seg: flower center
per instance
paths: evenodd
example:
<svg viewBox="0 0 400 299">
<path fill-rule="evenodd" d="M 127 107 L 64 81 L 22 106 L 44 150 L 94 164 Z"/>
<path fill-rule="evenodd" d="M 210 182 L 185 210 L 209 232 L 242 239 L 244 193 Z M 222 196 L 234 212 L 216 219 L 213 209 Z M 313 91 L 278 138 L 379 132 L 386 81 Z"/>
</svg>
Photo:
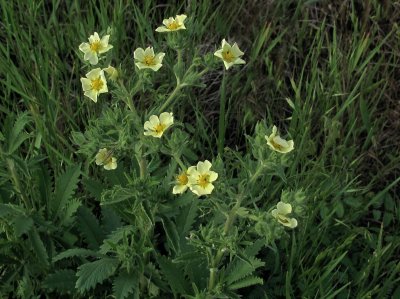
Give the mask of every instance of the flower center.
<svg viewBox="0 0 400 299">
<path fill-rule="evenodd" d="M 198 181 L 198 185 L 202 187 L 202 188 L 206 188 L 209 183 L 209 179 L 210 175 L 208 174 L 203 174 L 199 176 Z"/>
<path fill-rule="evenodd" d="M 234 59 L 235 58 L 233 54 L 230 50 L 226 50 L 228 51 L 222 53 L 223 59 L 228 62 L 232 62 Z"/>
<path fill-rule="evenodd" d="M 159 124 L 154 127 L 154 131 L 158 134 L 162 133 L 163 132 L 165 127 L 164 125 L 160 123 L 161 124 Z"/>
<path fill-rule="evenodd" d="M 95 52 L 98 52 L 100 50 L 101 46 L 101 45 L 100 41 L 96 41 L 90 44 L 90 49 Z"/>
<path fill-rule="evenodd" d="M 150 55 L 145 55 L 143 62 L 144 60 L 144 64 L 148 65 L 149 66 L 155 65 L 155 57 Z"/>
<path fill-rule="evenodd" d="M 285 224 L 289 223 L 289 221 L 287 217 L 279 214 L 278 215 L 277 217 L 281 223 L 285 223 Z"/>
<path fill-rule="evenodd" d="M 179 28 L 179 25 L 177 21 L 174 21 L 172 22 L 166 26 L 169 30 L 175 30 Z"/>
<path fill-rule="evenodd" d="M 100 75 L 98 78 L 91 81 L 91 86 L 93 90 L 100 91 L 104 85 L 104 83 L 101 78 Z"/>
<path fill-rule="evenodd" d="M 178 183 L 181 185 L 186 185 L 188 182 L 188 175 L 187 177 L 186 173 L 181 173 L 183 174 L 180 174 L 177 178 Z"/>
<path fill-rule="evenodd" d="M 273 147 L 279 150 L 285 149 L 283 148 L 285 147 L 280 144 L 276 142 L 275 141 L 273 137 L 271 140 L 271 145 L 272 143 Z"/>
</svg>

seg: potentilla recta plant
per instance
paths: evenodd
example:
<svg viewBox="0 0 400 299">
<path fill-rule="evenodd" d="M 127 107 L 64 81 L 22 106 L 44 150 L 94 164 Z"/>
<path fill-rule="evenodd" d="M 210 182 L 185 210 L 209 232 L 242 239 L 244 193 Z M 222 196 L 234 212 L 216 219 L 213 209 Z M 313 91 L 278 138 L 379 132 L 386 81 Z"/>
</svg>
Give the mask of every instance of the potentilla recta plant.
<svg viewBox="0 0 400 299">
<path fill-rule="evenodd" d="M 230 71 L 240 72 L 246 77 L 246 51 L 241 51 L 234 37 L 222 39 L 221 47 L 215 46 L 215 53 L 200 53 L 195 49 L 185 49 L 185 39 L 191 32 L 195 16 L 178 15 L 167 18 L 155 30 L 157 44 L 131 45 L 130 65 L 120 65 L 118 56 L 111 59 L 110 54 L 118 43 L 110 30 L 102 34 L 88 32 L 89 43 L 84 42 L 78 47 L 82 52 L 82 90 L 79 100 L 90 106 L 97 105 L 99 114 L 89 119 L 87 127 L 82 131 L 73 132 L 73 141 L 77 148 L 77 153 L 86 157 L 87 177 L 82 184 L 93 196 L 108 229 L 94 239 L 85 239 L 90 250 L 74 248 L 58 254 L 58 261 L 72 256 L 78 259 L 78 268 L 71 265 L 65 269 L 76 271 L 75 291 L 83 295 L 97 295 L 108 285 L 116 298 L 221 298 L 239 298 L 243 292 L 252 292 L 251 286 L 268 284 L 268 278 L 263 275 L 264 261 L 257 258 L 259 251 L 275 248 L 277 239 L 289 237 L 289 233 L 301 229 L 306 196 L 302 190 L 289 185 L 284 171 L 296 154 L 295 141 L 280 136 L 276 126 L 263 120 L 258 123 L 252 136 L 246 136 L 248 147 L 240 152 L 225 146 L 226 81 Z M 211 146 L 204 147 L 196 138 L 195 112 L 182 109 L 186 94 L 195 92 L 204 85 L 202 79 L 209 72 L 222 73 L 219 131 Z M 270 193 L 275 185 L 281 186 L 280 192 Z M 288 135 L 281 125 L 280 133 Z"/>
</svg>

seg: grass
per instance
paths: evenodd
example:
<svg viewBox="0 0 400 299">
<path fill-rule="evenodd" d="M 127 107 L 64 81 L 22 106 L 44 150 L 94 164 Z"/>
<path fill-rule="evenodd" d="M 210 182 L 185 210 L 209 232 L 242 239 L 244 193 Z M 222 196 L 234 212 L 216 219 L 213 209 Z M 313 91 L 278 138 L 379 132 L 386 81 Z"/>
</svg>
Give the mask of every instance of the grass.
<svg viewBox="0 0 400 299">
<path fill-rule="evenodd" d="M 94 105 L 83 97 L 79 79 L 83 71 L 77 46 L 94 30 L 103 31 L 112 27 L 113 63 L 126 67 L 126 73 L 133 72 L 133 49 L 151 44 L 156 48 L 165 48 L 164 40 L 154 32 L 154 24 L 159 24 L 164 17 L 185 11 L 191 18 L 187 26 L 192 26 L 194 34 L 185 36 L 188 44 L 182 56 L 189 57 L 196 52 L 203 54 L 214 51 L 223 37 L 237 42 L 245 53 L 246 66 L 229 71 L 221 91 L 222 71 L 212 71 L 204 77 L 205 88 L 185 88 L 179 92 L 179 104 L 174 104 L 174 114 L 194 126 L 198 137 L 194 142 L 198 153 L 212 152 L 214 157 L 226 147 L 244 149 L 246 144 L 245 134 L 252 134 L 257 120 L 265 117 L 270 124 L 274 123 L 293 137 L 298 153 L 289 166 L 287 184 L 291 188 L 306 187 L 310 205 L 307 218 L 301 220 L 305 225 L 279 244 L 265 255 L 264 284 L 242 295 L 254 298 L 395 298 L 400 297 L 399 277 L 400 265 L 399 204 L 399 129 L 398 80 L 400 76 L 400 30 L 397 23 L 400 10 L 400 1 L 222 1 L 160 2 L 149 0 L 138 2 L 119 0 L 112 4 L 108 1 L 0 1 L 1 8 L 0 59 L 0 119 L 2 124 L 7 115 L 28 112 L 32 120 L 28 124 L 31 144 L 20 148 L 16 156 L 23 160 L 28 157 L 41 156 L 45 164 L 56 173 L 73 164 L 85 162 L 71 143 L 71 131 L 84 131 L 89 119 L 99 116 L 101 105 Z M 10 181 L 7 169 L 13 169 L 2 159 L 1 182 L 13 182 L 17 193 L 24 189 L 29 190 L 34 179 L 17 166 Z M 166 88 L 175 84 L 174 74 L 165 74 L 163 80 L 169 83 L 159 87 L 159 93 L 172 92 Z M 221 96 L 226 105 L 224 120 L 219 119 Z M 270 193 L 278 195 L 283 186 L 279 182 Z M 0 185 L 0 199 L 5 196 L 5 187 Z M 166 56 L 166 64 L 174 64 L 173 57 Z M 139 103 L 145 110 L 150 102 Z"/>
</svg>

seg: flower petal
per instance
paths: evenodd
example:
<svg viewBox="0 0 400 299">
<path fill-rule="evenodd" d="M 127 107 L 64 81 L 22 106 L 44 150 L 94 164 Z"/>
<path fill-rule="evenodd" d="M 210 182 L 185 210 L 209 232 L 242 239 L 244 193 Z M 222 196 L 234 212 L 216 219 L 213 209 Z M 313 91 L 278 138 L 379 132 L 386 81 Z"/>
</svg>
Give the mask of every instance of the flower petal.
<svg viewBox="0 0 400 299">
<path fill-rule="evenodd" d="M 188 186 L 186 185 L 175 185 L 173 188 L 173 189 L 172 193 L 175 194 L 180 194 L 185 192 L 188 188 Z"/>
<path fill-rule="evenodd" d="M 144 60 L 145 52 L 143 48 L 137 48 L 134 52 L 134 59 L 139 60 L 137 61 L 142 61 Z"/>
<path fill-rule="evenodd" d="M 286 215 L 291 213 L 292 211 L 292 206 L 290 204 L 282 202 L 278 202 L 277 207 L 278 213 L 282 215 Z"/>
</svg>

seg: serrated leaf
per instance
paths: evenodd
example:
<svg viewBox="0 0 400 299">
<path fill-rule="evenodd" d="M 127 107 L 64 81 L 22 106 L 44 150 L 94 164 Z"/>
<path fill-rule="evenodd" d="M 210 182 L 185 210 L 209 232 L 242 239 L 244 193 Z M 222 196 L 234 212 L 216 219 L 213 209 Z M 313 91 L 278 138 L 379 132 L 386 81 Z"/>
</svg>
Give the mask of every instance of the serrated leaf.
<svg viewBox="0 0 400 299">
<path fill-rule="evenodd" d="M 235 290 L 243 288 L 257 284 L 263 284 L 263 279 L 259 277 L 253 276 L 249 276 L 237 282 L 230 285 L 229 285 L 228 289 L 233 290 Z"/>
<path fill-rule="evenodd" d="M 31 136 L 23 131 L 25 127 L 31 120 L 30 116 L 26 113 L 21 113 L 23 114 L 18 115 L 13 127 L 8 133 L 6 129 L 6 139 L 8 144 L 8 148 L 7 150 L 8 154 L 11 154 L 16 151 L 21 144 L 28 138 Z"/>
<path fill-rule="evenodd" d="M 88 244 L 88 247 L 92 249 L 97 249 L 103 241 L 104 237 L 103 232 L 96 218 L 87 207 L 82 206 L 78 209 L 77 216 L 78 224 L 78 228 L 81 233 Z"/>
<path fill-rule="evenodd" d="M 116 299 L 122 299 L 126 298 L 129 294 L 133 292 L 134 289 L 138 289 L 139 285 L 138 276 L 134 273 L 129 273 L 123 272 L 117 277 L 116 277 L 113 283 L 113 289 L 114 295 Z"/>
<path fill-rule="evenodd" d="M 102 223 L 104 234 L 107 235 L 109 234 L 123 225 L 121 218 L 112 208 L 106 206 L 102 206 L 101 208 L 102 214 Z"/>
<path fill-rule="evenodd" d="M 80 172 L 80 168 L 79 164 L 68 168 L 56 181 L 55 191 L 55 195 L 51 203 L 51 207 L 54 217 L 59 216 L 60 212 L 65 208 L 72 195 L 77 187 L 79 179 Z"/>
<path fill-rule="evenodd" d="M 162 222 L 166 235 L 168 244 L 175 254 L 179 254 L 180 250 L 179 238 L 176 227 L 174 222 L 167 218 L 162 218 Z"/>
<path fill-rule="evenodd" d="M 176 225 L 179 235 L 181 239 L 184 239 L 190 230 L 191 230 L 196 218 L 197 214 L 197 208 L 199 201 L 192 200 L 191 204 L 180 210 L 181 212 L 176 221 Z"/>
<path fill-rule="evenodd" d="M 16 237 L 20 237 L 22 234 L 26 233 L 32 228 L 34 223 L 32 218 L 29 217 L 25 215 L 19 215 L 13 219 L 13 226 Z"/>
<path fill-rule="evenodd" d="M 168 258 L 161 256 L 157 259 L 157 260 L 160 267 L 162 273 L 166 278 L 172 290 L 175 294 L 179 293 L 180 294 L 186 294 L 188 288 L 183 272 L 177 264 L 172 263 Z"/>
<path fill-rule="evenodd" d="M 73 257 L 81 257 L 94 256 L 98 256 L 98 252 L 87 249 L 81 248 L 73 248 L 62 252 L 54 257 L 53 257 L 52 261 L 55 262 L 56 262 L 63 259 Z"/>
<path fill-rule="evenodd" d="M 41 239 L 36 229 L 31 229 L 28 233 L 29 239 L 31 243 L 34 252 L 38 258 L 39 259 L 39 263 L 47 266 L 49 263 L 48 259 L 49 261 L 48 255 L 42 240 Z"/>
<path fill-rule="evenodd" d="M 112 248 L 111 244 L 117 244 L 121 239 L 122 241 L 123 237 L 133 233 L 134 231 L 133 227 L 129 225 L 121 227 L 120 227 L 107 236 L 107 237 L 103 242 L 103 243 L 100 247 L 99 253 L 103 254 L 107 254 Z"/>
<path fill-rule="evenodd" d="M 61 217 L 60 226 L 69 226 L 74 220 L 74 216 L 78 209 L 82 204 L 80 200 L 78 199 L 73 199 L 69 201 L 64 211 L 63 212 Z"/>
<path fill-rule="evenodd" d="M 78 269 L 77 275 L 78 277 L 75 287 L 82 293 L 95 287 L 97 284 L 102 282 L 113 275 L 119 263 L 117 259 L 108 258 L 104 258 L 99 260 L 81 265 Z"/>
<path fill-rule="evenodd" d="M 228 265 L 227 270 L 226 281 L 229 285 L 245 277 L 252 275 L 255 270 L 260 267 L 264 265 L 264 263 L 258 259 L 250 256 L 245 258 L 243 257 L 240 258 L 236 257 L 233 262 Z"/>
<path fill-rule="evenodd" d="M 65 293 L 73 291 L 75 289 L 76 277 L 75 272 L 72 270 L 65 269 L 67 270 L 61 270 L 54 273 L 49 274 L 46 278 L 43 283 L 43 287 L 48 289 L 55 290 L 61 293 Z"/>
</svg>

